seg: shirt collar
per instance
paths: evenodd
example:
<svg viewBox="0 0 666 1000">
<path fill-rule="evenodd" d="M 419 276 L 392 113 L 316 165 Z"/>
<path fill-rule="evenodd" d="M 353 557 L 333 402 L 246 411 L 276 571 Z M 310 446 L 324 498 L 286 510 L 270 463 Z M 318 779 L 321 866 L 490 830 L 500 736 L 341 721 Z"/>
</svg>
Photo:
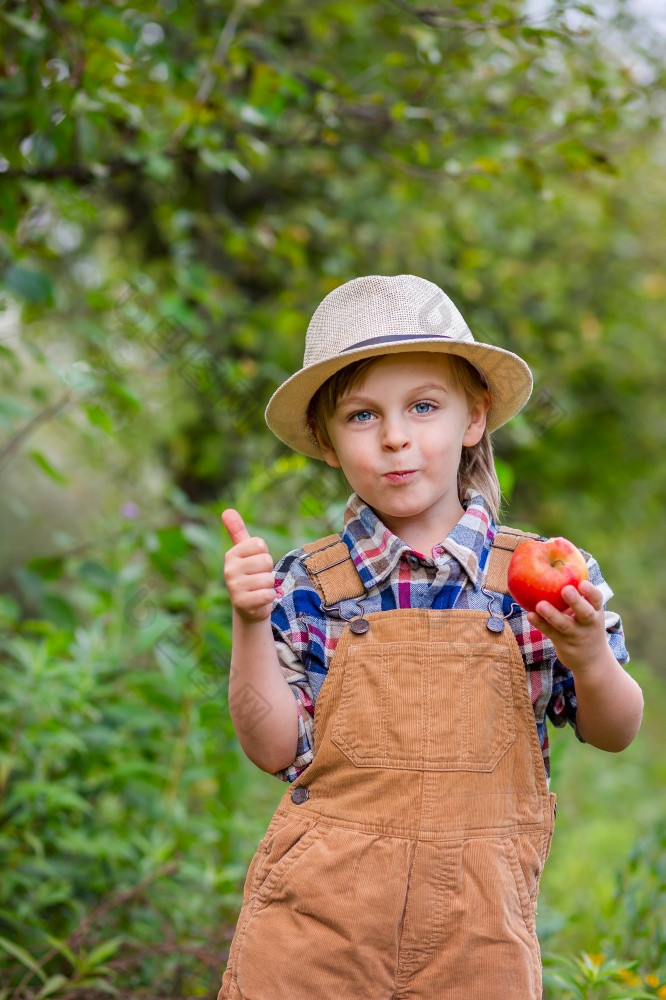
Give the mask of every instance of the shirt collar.
<svg viewBox="0 0 666 1000">
<path fill-rule="evenodd" d="M 366 589 L 382 584 L 396 567 L 402 555 L 413 551 L 408 544 L 391 532 L 377 516 L 373 510 L 355 493 L 349 498 L 344 515 L 345 527 L 343 537 L 350 550 L 352 558 Z M 424 553 L 427 564 L 438 566 L 451 557 L 457 560 L 475 588 L 480 587 L 486 559 L 496 529 L 488 507 L 483 498 L 470 492 L 463 502 L 464 514 L 446 537 L 434 547 L 431 553 Z"/>
</svg>

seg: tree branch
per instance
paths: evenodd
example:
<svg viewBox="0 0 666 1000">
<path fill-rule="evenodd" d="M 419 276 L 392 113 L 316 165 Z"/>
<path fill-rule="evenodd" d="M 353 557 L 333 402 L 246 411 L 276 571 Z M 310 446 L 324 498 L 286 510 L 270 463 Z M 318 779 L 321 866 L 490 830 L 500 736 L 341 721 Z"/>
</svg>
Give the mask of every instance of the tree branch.
<svg viewBox="0 0 666 1000">
<path fill-rule="evenodd" d="M 462 31 L 468 33 L 475 31 L 511 27 L 519 25 L 525 25 L 529 23 L 528 18 L 520 16 L 499 21 L 495 21 L 488 19 L 479 22 L 461 19 L 460 12 L 453 8 L 446 10 L 434 8 L 419 8 L 405 0 L 389 0 L 396 6 L 433 28 L 445 27 Z"/>
<path fill-rule="evenodd" d="M 61 410 L 71 403 L 74 395 L 68 391 L 61 399 L 44 408 L 30 420 L 12 437 L 0 448 L 0 467 L 7 462 L 10 458 L 22 445 L 26 439 L 42 424 L 50 420 Z"/>
<path fill-rule="evenodd" d="M 90 912 L 83 917 L 78 926 L 66 937 L 66 942 L 72 950 L 81 947 L 92 927 L 103 917 L 112 910 L 120 907 L 141 897 L 152 883 L 161 878 L 174 874 L 180 868 L 179 863 L 171 861 L 148 873 L 133 886 L 120 891 L 104 900 Z"/>
<path fill-rule="evenodd" d="M 241 18 L 246 0 L 237 0 L 230 13 L 221 31 L 216 47 L 194 99 L 195 103 L 204 103 L 209 97 L 215 82 L 214 68 L 222 64 L 225 59 Z"/>
<path fill-rule="evenodd" d="M 202 104 L 207 101 L 215 83 L 215 68 L 221 65 L 224 61 L 239 24 L 247 0 L 237 0 L 234 5 L 220 33 L 216 47 L 207 67 L 194 99 L 194 104 Z M 177 142 L 183 137 L 189 127 L 187 122 L 183 121 L 174 131 L 171 138 Z"/>
<path fill-rule="evenodd" d="M 458 171 L 448 171 L 442 168 L 430 168 L 421 166 L 403 161 L 377 148 L 369 150 L 371 156 L 387 165 L 413 177 L 430 180 L 460 180 L 470 176 L 487 176 L 485 171 L 474 167 L 462 168 Z"/>
<path fill-rule="evenodd" d="M 47 181 L 67 178 L 82 184 L 99 181 L 110 174 L 116 174 L 125 170 L 134 169 L 135 165 L 121 159 L 117 159 L 104 163 L 97 163 L 93 165 L 71 164 L 39 168 L 10 168 L 0 174 L 0 183 L 5 179 L 41 180 Z"/>
<path fill-rule="evenodd" d="M 435 12 L 431 10 L 420 9 L 405 0 L 389 0 L 396 6 L 427 24 L 434 27 L 438 25 L 434 21 L 433 15 L 438 15 L 439 17 L 452 18 L 454 12 L 440 11 Z"/>
</svg>

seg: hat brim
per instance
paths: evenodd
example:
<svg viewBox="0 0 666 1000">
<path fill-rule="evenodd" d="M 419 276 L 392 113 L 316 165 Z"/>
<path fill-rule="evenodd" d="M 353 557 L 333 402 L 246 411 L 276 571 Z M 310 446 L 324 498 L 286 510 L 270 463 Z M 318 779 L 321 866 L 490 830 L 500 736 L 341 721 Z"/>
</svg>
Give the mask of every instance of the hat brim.
<svg viewBox="0 0 666 1000">
<path fill-rule="evenodd" d="M 328 378 L 353 362 L 381 355 L 420 352 L 455 355 L 465 358 L 482 373 L 491 397 L 486 423 L 489 431 L 495 430 L 520 411 L 529 398 L 532 390 L 532 376 L 528 365 L 518 356 L 502 348 L 473 341 L 457 341 L 435 338 L 406 336 L 404 340 L 392 339 L 390 344 L 380 343 L 349 350 L 303 368 L 290 377 L 274 392 L 266 408 L 265 417 L 268 426 L 278 438 L 295 450 L 313 458 L 324 459 L 307 423 L 307 410 L 312 397 Z"/>
</svg>

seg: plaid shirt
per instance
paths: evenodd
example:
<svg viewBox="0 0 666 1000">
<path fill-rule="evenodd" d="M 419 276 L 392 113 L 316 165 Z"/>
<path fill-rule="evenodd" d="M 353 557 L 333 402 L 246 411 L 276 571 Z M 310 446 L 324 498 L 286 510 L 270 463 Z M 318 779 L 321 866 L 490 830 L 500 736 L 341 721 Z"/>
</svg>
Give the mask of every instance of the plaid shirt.
<svg viewBox="0 0 666 1000">
<path fill-rule="evenodd" d="M 362 598 L 364 612 L 410 608 L 488 610 L 488 599 L 481 591 L 485 567 L 496 528 L 482 496 L 469 496 L 464 514 L 448 535 L 427 554 L 418 553 L 388 530 L 371 508 L 353 493 L 345 508 L 343 537 L 368 593 Z M 297 701 L 299 712 L 299 735 L 295 762 L 274 776 L 286 781 L 294 781 L 313 759 L 314 708 L 345 622 L 322 613 L 320 599 L 303 565 L 304 549 L 297 549 L 284 556 L 275 567 L 276 597 L 272 614 L 272 628 L 281 667 Z M 570 722 L 580 739 L 575 723 L 577 706 L 572 672 L 558 660 L 552 642 L 529 623 L 524 610 L 513 604 L 514 613 L 508 619 L 524 661 L 547 778 L 551 775 L 546 717 L 558 728 Z M 629 662 L 619 614 L 606 611 L 606 625 L 609 644 L 617 660 L 622 664 Z M 604 594 L 604 608 L 612 594 L 595 559 L 585 552 L 589 578 Z M 358 613 L 354 600 L 342 602 L 342 611 L 351 616 Z M 503 614 L 508 615 L 512 606 L 511 597 L 503 596 Z"/>
</svg>

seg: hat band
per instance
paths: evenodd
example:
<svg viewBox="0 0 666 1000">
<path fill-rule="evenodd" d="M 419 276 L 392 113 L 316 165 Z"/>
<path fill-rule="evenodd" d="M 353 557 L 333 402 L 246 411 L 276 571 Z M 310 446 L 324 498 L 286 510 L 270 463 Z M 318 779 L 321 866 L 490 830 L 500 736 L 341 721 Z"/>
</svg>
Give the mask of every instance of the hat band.
<svg viewBox="0 0 666 1000">
<path fill-rule="evenodd" d="M 398 341 L 404 342 L 413 340 L 415 342 L 425 339 L 430 340 L 434 339 L 453 340 L 452 336 L 445 334 L 428 334 L 426 338 L 422 335 L 418 335 L 411 337 L 403 335 L 388 335 L 367 339 L 351 345 L 339 352 L 341 354 L 349 351 L 374 345 Z M 484 372 L 476 365 L 471 362 L 467 359 L 469 364 L 477 371 L 485 388 L 488 388 L 487 380 Z"/>
<path fill-rule="evenodd" d="M 417 341 L 423 339 L 444 339 L 451 340 L 452 336 L 444 334 L 433 334 L 409 336 L 401 334 L 397 335 L 388 335 L 371 338 L 355 343 L 343 349 L 340 353 L 344 353 L 351 350 L 354 350 L 377 344 L 381 344 L 398 341 L 404 342 L 412 340 Z"/>
</svg>

